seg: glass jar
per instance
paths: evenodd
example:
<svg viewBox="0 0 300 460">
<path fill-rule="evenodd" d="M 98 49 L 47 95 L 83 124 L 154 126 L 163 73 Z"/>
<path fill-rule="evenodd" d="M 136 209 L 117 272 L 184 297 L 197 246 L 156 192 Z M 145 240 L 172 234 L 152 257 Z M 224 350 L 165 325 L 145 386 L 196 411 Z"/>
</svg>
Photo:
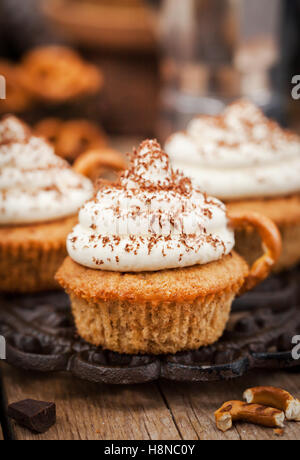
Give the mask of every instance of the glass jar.
<svg viewBox="0 0 300 460">
<path fill-rule="evenodd" d="M 240 97 L 250 98 L 266 112 L 276 112 L 281 102 L 272 78 L 272 72 L 279 60 L 280 0 L 164 0 L 161 5 L 159 16 L 159 32 L 161 47 L 161 66 L 162 86 L 161 97 L 163 117 L 160 121 L 160 134 L 164 137 L 171 131 L 184 128 L 189 119 L 198 114 L 217 114 L 231 101 Z"/>
</svg>

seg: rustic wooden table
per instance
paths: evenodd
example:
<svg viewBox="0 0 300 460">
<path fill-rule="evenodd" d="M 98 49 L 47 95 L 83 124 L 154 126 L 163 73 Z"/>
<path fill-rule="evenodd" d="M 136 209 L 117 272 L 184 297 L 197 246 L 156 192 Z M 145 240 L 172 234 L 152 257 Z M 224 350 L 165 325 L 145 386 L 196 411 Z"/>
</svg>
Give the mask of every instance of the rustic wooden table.
<svg viewBox="0 0 300 460">
<path fill-rule="evenodd" d="M 293 440 L 300 439 L 300 423 L 287 423 L 283 436 L 279 437 L 270 429 L 242 423 L 236 424 L 231 430 L 224 434 L 217 430 L 214 421 L 214 411 L 225 401 L 232 399 L 241 399 L 244 390 L 250 386 L 263 385 L 274 385 L 288 390 L 295 396 L 300 397 L 300 374 L 279 371 L 275 372 L 256 371 L 240 379 L 224 382 L 197 384 L 173 383 L 162 381 L 149 384 L 125 386 L 97 385 L 78 380 L 64 374 L 40 374 L 18 370 L 2 362 L 0 367 L 2 388 L 2 407 L 0 414 L 5 438 L 14 438 L 20 440 L 228 440 Z M 58 423 L 43 435 L 35 435 L 10 421 L 6 415 L 7 404 L 29 398 L 55 402 L 57 406 Z M 131 150 L 132 146 L 138 144 L 136 139 L 114 140 L 113 146 L 124 152 Z M 0 426 L 0 440 L 4 438 Z"/>
<path fill-rule="evenodd" d="M 291 422 L 287 424 L 283 436 L 279 437 L 271 429 L 243 423 L 238 423 L 229 431 L 224 434 L 216 429 L 214 421 L 214 411 L 225 401 L 231 399 L 240 399 L 244 390 L 249 386 L 260 385 L 275 385 L 286 389 L 296 396 L 300 397 L 300 375 L 288 372 L 272 372 L 257 371 L 240 379 L 224 382 L 198 384 L 172 383 L 164 381 L 141 385 L 123 386 L 97 385 L 74 379 L 64 374 L 43 375 L 15 369 L 6 364 L 2 364 L 2 387 L 6 404 L 28 398 L 55 402 L 57 406 L 58 423 L 43 435 L 36 435 L 25 429 L 16 425 L 5 417 L 5 410 L 3 421 L 9 436 L 19 440 L 256 440 L 300 440 L 300 423 Z"/>
</svg>

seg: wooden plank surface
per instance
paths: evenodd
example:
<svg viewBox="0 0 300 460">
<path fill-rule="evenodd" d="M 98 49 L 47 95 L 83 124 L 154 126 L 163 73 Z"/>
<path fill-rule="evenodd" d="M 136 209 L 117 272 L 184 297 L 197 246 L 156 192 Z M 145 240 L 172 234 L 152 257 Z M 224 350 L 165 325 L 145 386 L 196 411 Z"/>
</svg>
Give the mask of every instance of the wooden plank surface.
<svg viewBox="0 0 300 460">
<path fill-rule="evenodd" d="M 220 440 L 224 439 L 231 440 L 253 440 L 300 439 L 300 423 L 287 423 L 283 437 L 277 437 L 274 433 L 272 429 L 264 428 L 244 423 L 235 424 L 233 429 L 223 433 L 216 429 L 214 421 L 214 411 L 224 402 L 229 400 L 242 399 L 243 391 L 251 386 L 266 385 L 271 385 L 283 388 L 290 392 L 296 397 L 300 397 L 300 374 L 294 374 L 282 372 L 274 372 L 256 371 L 242 378 L 225 382 L 221 382 L 198 384 L 181 384 L 166 382 L 160 383 L 162 390 L 177 426 L 181 433 L 186 434 L 186 427 L 192 425 L 194 431 L 194 435 L 193 439 L 212 440 Z"/>
<path fill-rule="evenodd" d="M 64 439 L 68 440 L 77 439 L 91 440 L 98 439 L 129 439 L 169 439 L 176 440 L 181 438 L 168 409 L 164 403 L 158 388 L 155 384 L 149 384 L 142 386 L 108 386 L 92 384 L 73 379 L 66 375 L 50 376 L 19 371 L 5 365 L 3 372 L 3 377 L 8 403 L 28 398 L 55 402 L 57 406 L 58 423 L 44 435 L 33 435 L 27 430 L 17 426 L 13 426 L 13 430 L 17 439 L 23 440 L 28 439 Z"/>
<path fill-rule="evenodd" d="M 300 374 L 295 374 L 282 372 L 268 373 L 260 371 L 240 379 L 226 382 L 199 384 L 180 384 L 161 381 L 157 383 L 131 386 L 119 386 L 97 385 L 73 379 L 66 375 L 44 375 L 17 370 L 4 364 L 2 369 L 5 392 L 9 403 L 27 398 L 32 398 L 49 401 L 54 401 L 57 405 L 58 420 L 56 425 L 43 435 L 34 435 L 27 430 L 12 424 L 15 437 L 20 440 L 76 439 L 81 440 L 135 440 L 180 440 L 251 440 L 255 439 L 292 440 L 300 439 L 300 423 L 287 423 L 283 437 L 276 436 L 273 430 L 243 423 L 235 424 L 233 429 L 224 434 L 216 429 L 214 421 L 214 411 L 227 399 L 241 399 L 243 391 L 249 386 L 260 385 L 275 385 L 286 389 L 296 396 L 300 398 Z"/>
</svg>

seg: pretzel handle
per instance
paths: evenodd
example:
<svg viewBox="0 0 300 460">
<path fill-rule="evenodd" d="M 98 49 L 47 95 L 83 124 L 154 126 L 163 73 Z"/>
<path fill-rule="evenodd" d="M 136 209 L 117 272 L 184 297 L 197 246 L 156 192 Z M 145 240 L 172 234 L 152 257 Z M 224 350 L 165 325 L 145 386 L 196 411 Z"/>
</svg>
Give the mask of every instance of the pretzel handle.
<svg viewBox="0 0 300 460">
<path fill-rule="evenodd" d="M 118 151 L 108 148 L 103 148 L 105 149 L 90 150 L 80 155 L 76 160 L 73 165 L 73 169 L 78 173 L 90 178 L 94 178 L 95 170 L 108 169 L 118 172 L 126 169 L 127 165 L 126 161 L 123 157 Z"/>
<path fill-rule="evenodd" d="M 276 225 L 267 217 L 254 212 L 236 212 L 234 213 L 230 213 L 229 218 L 230 224 L 234 229 L 252 227 L 257 230 L 261 238 L 264 250 L 264 254 L 258 259 L 253 264 L 243 286 L 242 286 L 240 294 L 248 291 L 254 288 L 259 283 L 265 279 L 269 274 L 272 268 L 279 258 L 281 253 L 282 245 L 281 235 Z"/>
</svg>

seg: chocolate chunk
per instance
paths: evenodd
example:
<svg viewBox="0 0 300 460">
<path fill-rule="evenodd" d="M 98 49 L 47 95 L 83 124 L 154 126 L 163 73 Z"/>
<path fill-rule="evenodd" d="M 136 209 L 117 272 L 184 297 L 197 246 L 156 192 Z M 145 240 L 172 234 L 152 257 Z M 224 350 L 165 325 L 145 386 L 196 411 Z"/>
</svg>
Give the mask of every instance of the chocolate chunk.
<svg viewBox="0 0 300 460">
<path fill-rule="evenodd" d="M 55 424 L 56 420 L 56 405 L 53 403 L 31 400 L 33 399 L 28 399 L 9 405 L 8 410 L 8 416 L 15 420 L 19 424 L 29 429 L 34 432 L 39 433 L 45 433 L 49 428 Z"/>
</svg>

